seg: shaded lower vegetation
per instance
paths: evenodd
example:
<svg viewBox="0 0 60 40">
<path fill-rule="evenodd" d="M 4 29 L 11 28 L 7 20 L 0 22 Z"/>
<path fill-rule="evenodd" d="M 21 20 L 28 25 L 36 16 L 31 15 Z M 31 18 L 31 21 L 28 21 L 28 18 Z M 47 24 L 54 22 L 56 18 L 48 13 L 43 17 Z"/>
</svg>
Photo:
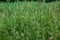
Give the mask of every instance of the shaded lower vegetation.
<svg viewBox="0 0 60 40">
<path fill-rule="evenodd" d="M 18 2 L 29 1 L 40 2 L 47 2 L 45 3 L 51 2 L 58 1 L 60 0 L 0 0 L 0 2 Z"/>
</svg>

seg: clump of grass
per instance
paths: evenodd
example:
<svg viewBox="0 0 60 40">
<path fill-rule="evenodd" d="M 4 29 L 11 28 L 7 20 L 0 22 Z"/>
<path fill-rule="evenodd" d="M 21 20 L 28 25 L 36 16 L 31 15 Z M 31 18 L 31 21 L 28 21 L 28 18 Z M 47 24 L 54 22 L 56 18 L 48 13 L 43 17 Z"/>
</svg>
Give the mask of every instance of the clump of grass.
<svg viewBox="0 0 60 40">
<path fill-rule="evenodd" d="M 13 3 L 9 4 L 9 8 L 7 3 L 1 3 L 0 6 L 1 6 L 0 9 L 1 9 L 0 14 L 0 40 L 55 40 L 59 39 L 59 36 L 57 35 L 60 35 L 60 28 L 59 30 L 60 26 L 60 17 L 59 12 L 60 10 L 58 9 L 59 7 L 58 8 L 59 4 L 58 2 L 56 3 L 51 3 L 47 4 L 46 2 L 46 4 L 34 2 L 20 2 L 18 3 Z M 44 6 L 45 4 L 45 8 Z"/>
</svg>

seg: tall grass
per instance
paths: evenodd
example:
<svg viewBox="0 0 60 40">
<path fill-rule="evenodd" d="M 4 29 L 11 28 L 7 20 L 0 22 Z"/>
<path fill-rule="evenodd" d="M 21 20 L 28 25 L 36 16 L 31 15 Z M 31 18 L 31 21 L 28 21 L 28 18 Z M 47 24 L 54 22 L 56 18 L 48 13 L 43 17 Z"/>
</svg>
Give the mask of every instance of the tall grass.
<svg viewBox="0 0 60 40">
<path fill-rule="evenodd" d="M 9 4 L 9 7 L 7 3 L 1 3 L 0 6 L 0 40 L 59 40 L 60 38 L 60 9 L 59 5 L 60 3 L 59 2 L 55 3 L 56 2 L 52 3 L 48 3 L 48 5 L 46 2 L 46 4 L 34 2 L 20 2 L 16 3 L 13 3 Z M 44 6 L 45 4 L 45 8 Z"/>
</svg>

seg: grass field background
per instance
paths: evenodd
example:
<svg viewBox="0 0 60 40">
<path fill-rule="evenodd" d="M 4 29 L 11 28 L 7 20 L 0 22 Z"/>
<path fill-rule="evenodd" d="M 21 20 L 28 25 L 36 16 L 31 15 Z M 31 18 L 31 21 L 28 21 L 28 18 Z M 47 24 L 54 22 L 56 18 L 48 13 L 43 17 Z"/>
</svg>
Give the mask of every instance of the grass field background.
<svg viewBox="0 0 60 40">
<path fill-rule="evenodd" d="M 16 2 L 12 3 L 0 3 L 0 40 L 60 40 L 60 2 L 55 2 L 47 3 L 43 4 L 45 3 L 33 2 L 19 2 L 15 3 Z"/>
</svg>

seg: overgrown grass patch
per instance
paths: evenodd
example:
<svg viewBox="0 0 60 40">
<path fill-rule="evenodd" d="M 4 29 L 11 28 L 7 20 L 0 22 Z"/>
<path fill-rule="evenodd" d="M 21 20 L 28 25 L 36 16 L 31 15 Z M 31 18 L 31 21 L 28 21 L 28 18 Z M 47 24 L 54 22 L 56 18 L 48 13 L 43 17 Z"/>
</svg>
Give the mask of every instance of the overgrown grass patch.
<svg viewBox="0 0 60 40">
<path fill-rule="evenodd" d="M 34 2 L 19 2 L 17 3 L 10 3 L 12 4 L 8 3 L 9 4 L 5 3 L 1 3 L 0 6 L 0 40 L 59 40 L 60 36 L 60 9 L 59 5 L 60 3 L 58 2 L 54 3 L 56 2 L 52 3 L 46 3 L 46 4 Z"/>
</svg>

